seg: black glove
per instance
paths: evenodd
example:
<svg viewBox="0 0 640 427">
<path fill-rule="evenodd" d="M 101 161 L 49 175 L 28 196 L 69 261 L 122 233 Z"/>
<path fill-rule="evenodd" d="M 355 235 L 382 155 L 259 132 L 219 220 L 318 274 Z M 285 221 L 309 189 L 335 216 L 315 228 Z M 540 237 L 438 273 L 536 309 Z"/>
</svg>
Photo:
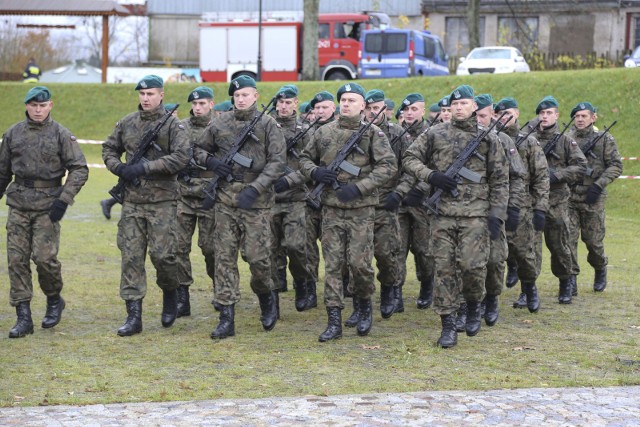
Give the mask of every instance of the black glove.
<svg viewBox="0 0 640 427">
<path fill-rule="evenodd" d="M 63 201 L 59 199 L 55 199 L 52 204 L 49 211 L 49 217 L 52 222 L 57 222 L 61 220 L 65 213 L 68 206 L 68 204 Z"/>
<path fill-rule="evenodd" d="M 421 190 L 414 186 L 406 195 L 403 201 L 406 206 L 412 207 L 416 207 L 420 206 L 425 196 L 425 195 Z"/>
<path fill-rule="evenodd" d="M 274 185 L 274 189 L 276 193 L 281 193 L 289 189 L 290 187 L 289 183 L 288 182 L 285 177 L 282 177 L 275 181 Z"/>
<path fill-rule="evenodd" d="M 361 194 L 359 190 L 355 184 L 347 184 L 340 187 L 336 192 L 337 197 L 341 202 L 346 203 L 354 200 L 361 196 Z"/>
<path fill-rule="evenodd" d="M 213 156 L 210 156 L 207 160 L 207 169 L 212 171 L 222 178 L 226 178 L 232 171 L 232 166 L 225 163 L 219 160 Z"/>
<path fill-rule="evenodd" d="M 120 170 L 120 176 L 125 180 L 130 182 L 133 181 L 140 176 L 145 174 L 144 165 L 145 164 L 139 163 L 131 165 L 125 164 Z"/>
<path fill-rule="evenodd" d="M 550 184 L 554 184 L 559 183 L 559 180 L 555 173 L 551 171 L 549 171 L 549 178 Z"/>
<path fill-rule="evenodd" d="M 515 207 L 507 207 L 507 216 L 508 214 L 507 220 L 505 223 L 505 229 L 508 231 L 514 231 L 516 230 L 520 220 L 520 209 Z"/>
<path fill-rule="evenodd" d="M 385 202 L 383 208 L 388 211 L 394 211 L 398 209 L 402 201 L 402 197 L 397 193 L 396 192 L 393 192 L 389 193 L 385 200 Z"/>
<path fill-rule="evenodd" d="M 435 186 L 440 188 L 443 190 L 450 192 L 457 188 L 457 184 L 456 180 L 448 176 L 441 172 L 435 171 L 428 177 L 428 182 Z"/>
<path fill-rule="evenodd" d="M 588 187 L 585 198 L 585 203 L 590 204 L 590 205 L 596 203 L 600 197 L 600 196 L 602 192 L 603 191 L 601 187 L 596 184 L 593 184 Z"/>
<path fill-rule="evenodd" d="M 493 242 L 499 238 L 502 226 L 502 221 L 497 217 L 493 216 L 489 216 L 488 219 L 488 226 L 490 234 L 490 238 Z"/>
<path fill-rule="evenodd" d="M 545 222 L 546 214 L 544 211 L 534 209 L 533 212 L 533 217 L 532 221 L 534 228 L 535 231 L 538 232 L 543 231 L 545 226 Z"/>
<path fill-rule="evenodd" d="M 337 173 L 326 168 L 326 167 L 321 166 L 313 170 L 312 177 L 316 182 L 320 182 L 329 185 L 333 185 L 337 180 Z"/>
<path fill-rule="evenodd" d="M 252 206 L 259 196 L 258 190 L 251 186 L 248 186 L 239 193 L 237 197 L 237 204 L 238 208 L 243 209 L 248 209 Z"/>
</svg>

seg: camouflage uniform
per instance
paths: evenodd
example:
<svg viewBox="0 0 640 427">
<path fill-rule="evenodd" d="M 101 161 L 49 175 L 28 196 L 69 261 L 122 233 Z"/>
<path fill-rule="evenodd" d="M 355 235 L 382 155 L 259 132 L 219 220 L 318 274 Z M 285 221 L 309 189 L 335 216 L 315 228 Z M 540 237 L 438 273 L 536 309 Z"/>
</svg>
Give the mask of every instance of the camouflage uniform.
<svg viewBox="0 0 640 427">
<path fill-rule="evenodd" d="M 27 116 L 25 120 L 14 125 L 7 130 L 0 145 L 0 197 L 6 192 L 9 209 L 7 223 L 7 252 L 10 287 L 10 304 L 14 306 L 32 299 L 33 289 L 30 259 L 36 264 L 39 284 L 44 294 L 50 297 L 59 294 L 63 286 L 60 263 L 57 258 L 60 238 L 60 223 L 51 221 L 48 215 L 53 202 L 58 199 L 69 205 L 73 204 L 74 198 L 88 179 L 88 170 L 85 158 L 74 136 L 65 128 L 49 116 L 42 122 L 35 122 Z M 63 186 L 62 180 L 67 170 L 68 174 Z"/>
<path fill-rule="evenodd" d="M 177 231 L 176 208 L 179 191 L 176 177 L 178 172 L 186 166 L 189 160 L 189 137 L 183 126 L 177 118 L 171 116 L 160 131 L 156 142 L 162 150 L 150 149 L 145 155 L 147 161 L 144 166 L 146 174 L 140 177 L 140 185 L 136 187 L 129 183 L 125 186 L 124 201 L 118 228 L 117 244 L 122 256 L 122 267 L 120 287 L 120 296 L 127 301 L 140 301 L 147 295 L 145 261 L 147 249 L 157 273 L 156 283 L 164 291 L 172 291 L 178 288 L 177 249 Z M 134 155 L 144 134 L 155 126 L 165 113 L 165 106 L 161 104 L 156 108 L 146 111 L 139 107 L 139 111 L 129 114 L 117 123 L 114 130 L 102 145 L 102 156 L 106 166 L 114 175 L 121 164 L 121 157 L 124 152 L 127 161 Z"/>
</svg>

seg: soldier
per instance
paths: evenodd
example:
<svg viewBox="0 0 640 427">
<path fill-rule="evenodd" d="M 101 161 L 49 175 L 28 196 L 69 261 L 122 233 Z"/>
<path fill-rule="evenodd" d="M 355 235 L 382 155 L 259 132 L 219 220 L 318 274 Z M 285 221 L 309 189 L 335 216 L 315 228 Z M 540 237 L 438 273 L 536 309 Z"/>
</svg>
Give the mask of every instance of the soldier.
<svg viewBox="0 0 640 427">
<path fill-rule="evenodd" d="M 437 103 L 440 107 L 440 121 L 444 123 L 451 121 L 452 115 L 451 101 L 449 96 L 445 96 Z"/>
<path fill-rule="evenodd" d="M 546 146 L 553 140 L 557 139 L 555 147 L 546 155 L 549 168 L 550 193 L 549 198 L 549 208 L 546 214 L 544 232 L 545 243 L 550 252 L 552 273 L 559 279 L 559 304 L 568 304 L 572 302 L 571 276 L 572 270 L 571 252 L 569 246 L 569 234 L 568 201 L 570 197 L 569 185 L 573 185 L 583 178 L 586 171 L 587 161 L 575 141 L 567 135 L 561 135 L 557 138 L 560 132 L 557 124 L 557 120 L 559 116 L 557 100 L 551 96 L 546 96 L 541 100 L 536 109 L 539 121 L 536 131 L 536 137 L 544 151 Z"/>
<path fill-rule="evenodd" d="M 393 100 L 387 98 L 385 99 L 384 100 L 384 104 L 386 107 L 385 113 L 388 123 L 389 121 L 390 124 L 394 117 L 394 113 L 395 103 Z"/>
<path fill-rule="evenodd" d="M 142 302 L 147 290 L 146 283 L 145 261 L 147 249 L 157 274 L 156 282 L 163 292 L 162 327 L 170 327 L 177 317 L 177 289 L 179 285 L 177 263 L 176 209 L 178 193 L 177 173 L 185 167 L 189 160 L 189 141 L 183 125 L 174 117 L 170 117 L 160 130 L 156 142 L 159 149 L 151 149 L 144 153 L 145 161 L 133 164 L 121 162 L 121 157 L 124 152 L 127 162 L 136 154 L 144 134 L 153 129 L 164 117 L 166 111 L 162 102 L 164 97 L 162 77 L 147 74 L 136 86 L 139 102 L 138 111 L 127 115 L 116 124 L 113 132 L 103 144 L 102 155 L 107 169 L 125 181 L 124 201 L 118 226 L 117 242 L 122 256 L 122 266 L 120 286 L 120 296 L 125 302 L 128 315 L 126 321 L 117 331 L 118 336 L 130 336 L 142 332 Z"/>
<path fill-rule="evenodd" d="M 231 102 L 227 100 L 226 100 L 222 102 L 214 105 L 213 110 L 213 114 L 215 118 L 225 112 L 232 111 L 233 107 Z"/>
<path fill-rule="evenodd" d="M 60 239 L 61 219 L 88 178 L 88 170 L 85 158 L 75 138 L 68 129 L 52 119 L 50 114 L 53 107 L 50 90 L 43 86 L 36 86 L 28 91 L 24 99 L 26 119 L 10 127 L 3 136 L 0 146 L 0 198 L 6 193 L 9 208 L 7 222 L 7 252 L 10 287 L 10 305 L 16 307 L 17 321 L 9 333 L 9 338 L 18 338 L 34 332 L 30 306 L 33 290 L 30 259 L 36 264 L 39 284 L 47 299 L 46 313 L 41 324 L 42 328 L 52 328 L 60 322 L 65 303 L 60 294 L 63 287 L 60 263 L 57 258 Z M 62 179 L 68 170 L 68 174 L 63 185 Z"/>
<path fill-rule="evenodd" d="M 605 203 L 607 194 L 606 187 L 622 174 L 622 162 L 614 138 L 608 133 L 603 136 L 593 128 L 597 118 L 596 109 L 590 102 L 581 102 L 575 106 L 571 113 L 571 117 L 575 117 L 575 123 L 569 134 L 578 144 L 582 151 L 595 138 L 601 137 L 590 152 L 584 153 L 587 160 L 587 173 L 578 179 L 575 184 L 571 186 L 571 195 L 569 203 L 569 244 L 572 259 L 571 282 L 573 295 L 577 295 L 577 276 L 580 271 L 577 258 L 577 250 L 578 240 L 580 235 L 587 248 L 588 252 L 587 261 L 595 270 L 593 288 L 595 292 L 603 292 L 607 284 L 606 275 L 608 259 L 605 254 L 603 242 L 605 235 Z"/>
<path fill-rule="evenodd" d="M 189 287 L 194 283 L 190 259 L 192 240 L 196 226 L 198 227 L 198 244 L 204 256 L 207 274 L 213 282 L 215 271 L 215 263 L 212 238 L 214 223 L 214 216 L 212 210 L 203 208 L 204 196 L 204 190 L 214 175 L 212 171 L 202 170 L 191 158 L 189 164 L 179 175 L 179 181 L 180 197 L 177 204 L 178 250 L 177 257 L 178 279 L 179 283 L 178 292 L 177 317 L 190 316 L 191 312 Z M 203 85 L 194 89 L 188 96 L 187 100 L 191 105 L 190 116 L 181 122 L 188 134 L 192 154 L 193 146 L 213 119 L 214 97 L 213 90 Z"/>
<path fill-rule="evenodd" d="M 22 75 L 24 83 L 37 83 L 42 75 L 40 68 L 33 57 L 31 57 L 28 62 L 26 66 Z"/>
<path fill-rule="evenodd" d="M 508 254 L 508 260 L 515 264 L 517 269 L 517 274 L 521 279 L 521 285 L 522 291 L 519 299 L 514 304 L 514 308 L 520 308 L 527 307 L 532 314 L 539 310 L 540 302 L 536 285 L 536 281 L 540 271 L 535 252 L 542 238 L 541 234 L 544 228 L 546 212 L 549 208 L 548 204 L 549 190 L 549 176 L 547 162 L 540 146 L 533 136 L 527 136 L 528 130 L 520 131 L 519 117 L 520 113 L 516 100 L 510 96 L 502 99 L 495 104 L 494 113 L 506 112 L 501 121 L 507 126 L 503 131 L 517 142 L 517 149 L 525 168 L 525 197 L 520 209 L 520 219 L 515 230 L 507 230 Z M 515 282 L 510 286 L 508 281 L 507 287 L 515 286 Z"/>
<path fill-rule="evenodd" d="M 439 104 L 440 103 L 434 103 L 430 105 L 428 115 L 429 123 L 430 121 L 433 125 L 434 124 L 436 123 L 434 121 L 437 116 L 440 123 L 441 121 L 439 117 L 439 116 L 441 112 L 441 108 Z"/>
<path fill-rule="evenodd" d="M 319 337 L 320 343 L 342 337 L 341 312 L 344 306 L 342 279 L 346 264 L 352 276 L 353 298 L 359 298 L 359 321 L 357 327 L 358 335 L 363 336 L 369 333 L 372 323 L 372 308 L 371 295 L 375 292 L 374 271 L 372 266 L 375 207 L 378 203 L 378 190 L 388 178 L 397 172 L 393 152 L 384 133 L 372 124 L 358 142 L 359 149 L 349 154 L 348 161 L 362 170 L 358 177 L 341 170 L 337 172 L 327 167 L 335 158 L 339 151 L 354 133 L 360 129 L 362 112 L 365 108 L 365 90 L 357 83 L 347 83 L 339 88 L 337 95 L 340 102 L 341 112 L 338 119 L 317 129 L 301 155 L 301 170 L 308 177 L 327 186 L 322 196 L 322 241 L 325 264 L 325 290 L 324 295 L 328 318 L 328 327 Z"/>
<path fill-rule="evenodd" d="M 239 152 L 253 161 L 249 169 L 235 162 L 228 164 L 223 158 L 234 146 L 239 132 L 260 114 L 257 109 L 258 93 L 255 80 L 248 76 L 243 75 L 231 80 L 228 93 L 233 99 L 234 109 L 232 113 L 221 115 L 206 129 L 196 144 L 193 154 L 197 161 L 219 176 L 214 208 L 215 222 L 213 236 L 216 269 L 215 274 L 215 302 L 221 305 L 218 325 L 211 335 L 211 339 L 222 339 L 235 335 L 235 305 L 240 299 L 239 273 L 237 264 L 239 248 L 249 266 L 251 273 L 250 286 L 259 299 L 261 311 L 260 319 L 264 330 L 269 331 L 274 328 L 277 320 L 276 296 L 274 291 L 270 253 L 272 243 L 271 220 L 271 211 L 274 201 L 273 183 L 284 173 L 285 149 L 284 139 L 276 121 L 267 114 L 261 116 L 252 131 L 253 138 L 248 138 Z"/>
<path fill-rule="evenodd" d="M 462 280 L 462 290 L 467 306 L 466 334 L 474 337 L 480 330 L 480 304 L 485 294 L 486 265 L 489 257 L 489 241 L 498 238 L 505 218 L 508 196 L 508 165 L 504 152 L 494 132 L 489 133 L 481 142 L 477 150 L 485 160 L 472 156 L 464 165 L 470 170 L 480 175 L 480 184 L 463 179 L 459 182 L 444 173 L 470 141 L 476 137 L 481 130 L 473 113 L 477 109 L 472 88 L 462 84 L 451 93 L 452 122 L 437 125 L 417 138 L 404 154 L 403 161 L 405 170 L 420 181 L 426 182 L 443 191 L 439 203 L 439 215 L 432 217 L 431 232 L 437 282 L 434 287 L 434 306 L 436 313 L 441 316 L 442 330 L 438 343 L 439 347 L 448 348 L 456 345 L 455 313 L 458 307 L 460 290 L 456 276 Z"/>
</svg>

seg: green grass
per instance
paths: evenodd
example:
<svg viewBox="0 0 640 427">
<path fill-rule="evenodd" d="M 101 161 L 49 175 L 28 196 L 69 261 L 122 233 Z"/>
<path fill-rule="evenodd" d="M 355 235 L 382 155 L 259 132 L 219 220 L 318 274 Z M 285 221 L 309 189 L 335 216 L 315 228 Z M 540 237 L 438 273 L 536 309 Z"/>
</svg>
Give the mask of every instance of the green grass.
<svg viewBox="0 0 640 427">
<path fill-rule="evenodd" d="M 323 307 L 304 313 L 294 311 L 292 290 L 281 297 L 282 318 L 269 334 L 261 329 L 257 299 L 249 290 L 247 265 L 240 261 L 242 298 L 236 309 L 236 336 L 216 343 L 208 338 L 217 323 L 202 257 L 195 244 L 192 255 L 196 283 L 192 288 L 192 317 L 178 320 L 170 330 L 160 326 L 161 292 L 154 284 L 155 274 L 148 262 L 149 290 L 143 306 L 143 334 L 123 339 L 114 334 L 126 316 L 124 304 L 119 296 L 120 255 L 116 245 L 118 206 L 111 221 L 103 219 L 98 203 L 116 181 L 105 169 L 91 169 L 89 181 L 63 220 L 61 256 L 67 304 L 61 324 L 49 331 L 39 328 L 46 302 L 37 284 L 32 304 L 36 333 L 24 339 L 8 339 L 8 331 L 15 322 L 15 311 L 9 306 L 6 258 L 0 258 L 0 363 L 0 406 L 182 400 L 457 389 L 640 385 L 640 367 L 622 362 L 640 359 L 640 296 L 637 292 L 640 220 L 635 210 L 640 200 L 640 181 L 618 181 L 611 186 L 608 209 L 606 250 L 610 260 L 608 289 L 602 295 L 591 292 L 592 271 L 586 262 L 584 246 L 580 245 L 580 294 L 569 307 L 557 304 L 557 281 L 550 273 L 547 251 L 539 284 L 543 305 L 538 315 L 510 308 L 518 290 L 505 290 L 501 302 L 501 318 L 494 328 L 483 327 L 476 338 L 459 335 L 459 346 L 445 351 L 434 346 L 441 324 L 432 310 L 420 311 L 414 307 L 418 288 L 412 259 L 405 291 L 406 312 L 382 321 L 376 297 L 373 329 L 369 337 L 357 337 L 354 330 L 345 328 L 343 340 L 322 344 L 316 340 L 326 325 L 326 314 Z M 599 106 L 605 124 L 618 120 L 614 133 L 624 156 L 640 155 L 640 143 L 634 138 L 635 119 L 640 113 L 636 70 L 617 70 L 535 73 L 525 76 L 419 79 L 365 82 L 365 88 L 381 87 L 396 100 L 418 88 L 431 102 L 461 82 L 472 83 L 478 91 L 494 93 L 494 98 L 516 94 L 524 111 L 533 111 L 538 100 L 552 92 L 560 101 L 565 115 L 576 102 L 589 99 Z M 52 85 L 56 98 L 55 117 L 83 138 L 102 139 L 110 132 L 113 124 L 136 104 L 135 93 L 130 86 Z M 25 85 L 1 84 L 4 95 L 1 128 L 21 119 Z M 303 99 L 324 87 L 334 92 L 339 84 L 301 83 Z M 167 88 L 170 100 L 185 98 L 192 86 L 176 85 Z M 99 146 L 82 146 L 89 163 L 101 163 Z M 640 174 L 633 162 L 625 162 L 625 174 Z M 259 84 L 264 92 L 274 92 L 280 84 Z M 0 236 L 0 253 L 6 253 L 5 231 Z M 0 223 L 6 222 L 7 207 L 0 206 Z M 213 85 L 217 95 L 226 93 L 224 85 Z M 350 306 L 343 313 L 343 318 L 351 313 Z"/>
</svg>

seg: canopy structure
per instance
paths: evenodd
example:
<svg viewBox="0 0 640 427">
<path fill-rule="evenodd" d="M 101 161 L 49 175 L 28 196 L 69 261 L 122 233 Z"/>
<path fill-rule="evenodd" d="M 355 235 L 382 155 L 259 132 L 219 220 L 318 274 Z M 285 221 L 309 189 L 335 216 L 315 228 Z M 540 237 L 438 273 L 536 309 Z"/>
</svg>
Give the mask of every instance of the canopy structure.
<svg viewBox="0 0 640 427">
<path fill-rule="evenodd" d="M 126 8 L 120 5 L 116 1 L 106 0 L 67 0 L 59 2 L 54 2 L 50 0 L 0 0 L 0 15 L 51 15 L 74 16 L 102 16 L 102 37 L 101 41 L 102 49 L 102 62 L 101 66 L 102 72 L 101 82 L 106 83 L 108 60 L 109 22 L 108 20 L 109 16 L 127 16 L 131 14 Z"/>
</svg>

